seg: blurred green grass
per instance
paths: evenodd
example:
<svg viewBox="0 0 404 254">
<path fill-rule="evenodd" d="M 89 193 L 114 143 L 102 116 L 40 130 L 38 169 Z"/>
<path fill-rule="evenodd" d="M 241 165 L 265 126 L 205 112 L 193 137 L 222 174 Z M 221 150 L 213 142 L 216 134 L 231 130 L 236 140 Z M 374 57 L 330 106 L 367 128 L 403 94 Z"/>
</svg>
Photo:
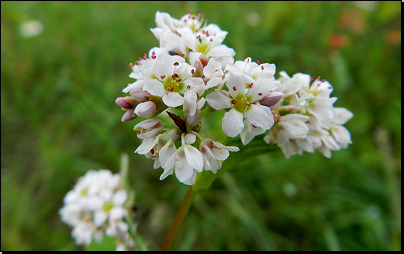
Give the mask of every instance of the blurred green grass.
<svg viewBox="0 0 404 254">
<path fill-rule="evenodd" d="M 70 236 L 71 229 L 61 222 L 57 212 L 63 205 L 63 198 L 77 179 L 91 169 L 106 168 L 118 173 L 121 153 L 128 153 L 130 159 L 131 183 L 136 192 L 138 231 L 146 240 L 150 250 L 158 250 L 188 188 L 171 176 L 163 181 L 158 180 L 162 169 L 152 170 L 152 161 L 132 153 L 140 143 L 132 129 L 139 119 L 121 124 L 122 112 L 114 102 L 126 85 L 131 82 L 129 64 L 158 44 L 149 29 L 154 27 L 155 11 L 167 12 L 177 20 L 190 9 L 204 13 L 207 19 L 229 33 L 223 43 L 236 51 L 236 61 L 250 56 L 255 60 L 277 64 L 277 74 L 284 69 L 290 75 L 301 72 L 326 79 L 335 87 L 332 96 L 339 97 L 334 106 L 348 108 L 355 116 L 345 125 L 351 133 L 353 142 L 347 149 L 332 153 L 332 159 L 326 159 L 318 153 L 292 157 L 287 161 L 281 151 L 245 160 L 213 183 L 212 188 L 197 195 L 173 245 L 173 250 L 401 250 L 401 5 L 397 2 L 359 3 L 355 2 L 63 2 L 13 2 L 1 1 L 1 250 L 78 250 Z M 20 33 L 20 25 L 31 19 L 40 21 L 45 29 L 38 36 L 27 38 Z M 212 124 L 221 116 L 219 112 L 207 118 L 205 129 L 220 137 L 220 125 Z"/>
</svg>

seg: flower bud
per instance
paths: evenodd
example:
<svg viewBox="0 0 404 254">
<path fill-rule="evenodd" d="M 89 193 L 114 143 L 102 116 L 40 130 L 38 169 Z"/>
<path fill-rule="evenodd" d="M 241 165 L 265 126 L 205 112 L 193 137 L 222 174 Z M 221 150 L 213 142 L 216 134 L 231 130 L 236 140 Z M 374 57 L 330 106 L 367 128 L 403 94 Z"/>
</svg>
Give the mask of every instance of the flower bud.
<svg viewBox="0 0 404 254">
<path fill-rule="evenodd" d="M 146 91 L 144 91 L 140 88 L 133 88 L 129 91 L 131 95 L 135 100 L 136 100 L 140 102 L 146 102 L 148 99 L 148 95 L 150 94 Z"/>
<path fill-rule="evenodd" d="M 123 109 L 130 109 L 135 107 L 138 103 L 135 99 L 129 96 L 125 97 L 118 97 L 115 101 L 115 103 Z"/>
<path fill-rule="evenodd" d="M 200 62 L 201 62 L 204 67 L 208 64 L 209 60 L 209 57 L 207 55 L 203 54 L 202 53 L 199 57 Z"/>
<path fill-rule="evenodd" d="M 203 69 L 204 67 L 201 61 L 199 60 L 195 60 L 195 68 L 196 66 L 195 73 L 194 71 L 193 77 L 201 77 L 205 76 L 203 74 Z"/>
<path fill-rule="evenodd" d="M 194 116 L 185 115 L 186 124 L 191 127 L 195 127 L 198 124 L 199 120 L 199 110 L 197 110 L 195 114 L 194 115 Z"/>
<path fill-rule="evenodd" d="M 130 108 L 132 109 L 127 110 L 123 116 L 121 120 L 122 122 L 126 122 L 134 119 L 138 116 L 134 113 L 134 108 Z"/>
<path fill-rule="evenodd" d="M 266 96 L 264 97 L 259 101 L 261 105 L 268 106 L 266 107 L 271 107 L 275 105 L 279 102 L 280 102 L 283 97 L 283 93 L 279 92 L 271 92 Z"/>
<path fill-rule="evenodd" d="M 135 111 L 134 111 L 137 116 L 145 117 L 149 117 L 153 115 L 153 114 L 157 109 L 156 104 L 152 101 L 149 101 L 141 103 L 136 106 Z"/>
<path fill-rule="evenodd" d="M 140 130 L 137 134 L 138 138 L 144 139 L 153 137 L 161 133 L 163 129 L 164 125 L 160 119 L 154 118 L 156 119 L 151 119 L 145 120 L 137 124 L 134 128 L 135 131 Z"/>
</svg>

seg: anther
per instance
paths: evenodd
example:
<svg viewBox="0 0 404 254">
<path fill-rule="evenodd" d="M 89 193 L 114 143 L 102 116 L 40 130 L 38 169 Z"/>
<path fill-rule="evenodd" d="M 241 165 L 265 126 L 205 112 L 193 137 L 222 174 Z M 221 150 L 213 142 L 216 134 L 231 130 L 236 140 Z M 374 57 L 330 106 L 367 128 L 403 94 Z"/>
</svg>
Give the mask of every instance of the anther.
<svg viewBox="0 0 404 254">
<path fill-rule="evenodd" d="M 173 91 L 174 89 L 170 87 L 168 87 L 167 90 L 169 91 Z"/>
<path fill-rule="evenodd" d="M 236 91 L 238 89 L 234 86 L 233 85 L 233 90 Z"/>
<path fill-rule="evenodd" d="M 256 62 L 259 66 L 260 63 L 259 60 L 256 60 Z"/>
<path fill-rule="evenodd" d="M 251 83 L 247 86 L 250 88 L 254 87 L 253 86 L 253 83 Z"/>
<path fill-rule="evenodd" d="M 236 100 L 232 100 L 231 102 L 232 104 L 236 104 L 237 103 Z"/>
<path fill-rule="evenodd" d="M 251 105 L 251 102 L 247 101 L 246 100 L 246 105 L 249 106 Z"/>
<path fill-rule="evenodd" d="M 258 93 L 258 96 L 262 96 L 262 93 Z"/>
<path fill-rule="evenodd" d="M 174 66 L 178 66 L 179 64 L 180 63 L 176 62 L 175 61 Z"/>
<path fill-rule="evenodd" d="M 133 64 L 131 63 L 130 62 L 129 67 L 132 68 Z"/>
<path fill-rule="evenodd" d="M 160 76 L 161 79 L 164 79 L 165 77 L 165 75 Z"/>
</svg>

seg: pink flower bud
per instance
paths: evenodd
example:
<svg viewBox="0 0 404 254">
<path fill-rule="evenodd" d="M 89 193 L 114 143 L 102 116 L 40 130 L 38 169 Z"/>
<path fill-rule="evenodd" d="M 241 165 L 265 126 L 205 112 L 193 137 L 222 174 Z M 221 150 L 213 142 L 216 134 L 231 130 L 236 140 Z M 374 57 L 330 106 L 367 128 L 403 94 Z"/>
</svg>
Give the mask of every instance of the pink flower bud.
<svg viewBox="0 0 404 254">
<path fill-rule="evenodd" d="M 134 113 L 134 108 L 130 108 L 132 109 L 127 110 L 123 116 L 121 120 L 122 122 L 126 122 L 134 119 L 138 116 Z"/>
<path fill-rule="evenodd" d="M 201 62 L 204 67 L 208 64 L 209 60 L 209 57 L 204 54 L 201 54 L 199 57 L 200 62 Z"/>
<path fill-rule="evenodd" d="M 135 100 L 136 100 L 140 102 L 145 102 L 149 99 L 148 98 L 147 96 L 150 94 L 146 91 L 144 91 L 140 88 L 133 88 L 129 91 L 131 95 Z"/>
<path fill-rule="evenodd" d="M 292 113 L 293 113 L 297 112 L 300 108 L 299 106 L 290 104 L 291 105 L 288 105 L 284 106 L 284 108 L 291 112 Z"/>
<path fill-rule="evenodd" d="M 204 69 L 202 62 L 199 60 L 195 60 L 195 66 L 196 68 L 194 72 L 193 77 L 201 77 L 205 76 L 203 74 L 203 67 Z"/>
<path fill-rule="evenodd" d="M 134 112 L 135 112 L 136 115 L 143 117 L 148 117 L 152 116 L 152 115 L 157 109 L 156 104 L 152 101 L 146 101 L 148 102 L 144 102 L 137 105 Z"/>
<path fill-rule="evenodd" d="M 186 123 L 187 125 L 191 127 L 195 127 L 198 124 L 199 120 L 199 110 L 197 110 L 194 116 L 185 115 Z"/>
<path fill-rule="evenodd" d="M 283 97 L 283 93 L 279 92 L 270 92 L 267 96 L 263 97 L 260 101 L 260 104 L 269 107 L 271 107 L 277 104 Z"/>
<path fill-rule="evenodd" d="M 129 96 L 125 97 L 118 97 L 115 101 L 115 103 L 119 106 L 124 109 L 130 109 L 135 107 L 138 103 L 135 99 Z"/>
</svg>

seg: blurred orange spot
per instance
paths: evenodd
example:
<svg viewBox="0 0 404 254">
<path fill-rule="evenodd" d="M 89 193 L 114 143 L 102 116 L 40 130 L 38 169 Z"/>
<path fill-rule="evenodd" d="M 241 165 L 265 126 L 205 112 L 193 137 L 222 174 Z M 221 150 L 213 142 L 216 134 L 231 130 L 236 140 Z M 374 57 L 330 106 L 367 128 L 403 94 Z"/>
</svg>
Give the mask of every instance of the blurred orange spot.
<svg viewBox="0 0 404 254">
<path fill-rule="evenodd" d="M 390 45 L 394 45 L 400 42 L 401 40 L 401 31 L 399 30 L 391 30 L 387 32 L 386 39 L 387 43 L 392 44 Z"/>
<path fill-rule="evenodd" d="M 336 49 L 341 49 L 347 46 L 347 45 L 349 41 L 348 37 L 344 36 L 346 35 L 338 34 L 334 34 L 330 35 L 329 41 L 328 41 L 331 48 Z"/>
</svg>

